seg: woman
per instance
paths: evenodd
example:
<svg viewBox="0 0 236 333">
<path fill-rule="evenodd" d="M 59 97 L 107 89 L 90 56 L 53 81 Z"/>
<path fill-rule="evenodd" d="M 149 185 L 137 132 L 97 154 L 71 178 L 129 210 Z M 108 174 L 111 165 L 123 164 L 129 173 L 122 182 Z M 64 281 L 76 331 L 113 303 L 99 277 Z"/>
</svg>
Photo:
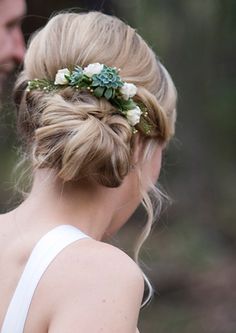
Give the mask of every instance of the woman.
<svg viewBox="0 0 236 333">
<path fill-rule="evenodd" d="M 116 18 L 97 12 L 92 12 L 85 14 L 64 13 L 53 17 L 44 28 L 35 35 L 30 44 L 25 57 L 24 69 L 18 79 L 15 90 L 15 97 L 22 140 L 33 169 L 33 181 L 31 190 L 26 200 L 14 210 L 0 217 L 0 259 L 1 263 L 0 280 L 0 317 L 1 333 L 55 333 L 79 332 L 132 333 L 138 331 L 136 327 L 144 289 L 144 276 L 136 262 L 119 249 L 102 241 L 121 228 L 142 200 L 148 212 L 148 221 L 137 245 L 135 259 L 137 263 L 139 249 L 149 232 L 153 217 L 153 210 L 148 194 L 153 190 L 160 171 L 162 151 L 174 132 L 176 93 L 170 76 L 141 37 L 133 29 Z"/>
</svg>

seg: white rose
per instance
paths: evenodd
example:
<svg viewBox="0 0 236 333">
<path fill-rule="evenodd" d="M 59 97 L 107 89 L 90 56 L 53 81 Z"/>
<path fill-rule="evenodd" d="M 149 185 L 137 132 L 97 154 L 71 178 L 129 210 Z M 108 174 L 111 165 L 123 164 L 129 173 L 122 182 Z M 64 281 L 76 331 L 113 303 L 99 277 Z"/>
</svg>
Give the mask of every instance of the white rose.
<svg viewBox="0 0 236 333">
<path fill-rule="evenodd" d="M 137 105 L 134 109 L 130 110 L 127 111 L 126 116 L 127 119 L 129 124 L 132 126 L 134 126 L 139 123 L 140 119 L 140 117 L 142 113 L 141 109 L 140 109 Z"/>
<path fill-rule="evenodd" d="M 99 63 L 92 63 L 94 64 L 89 64 L 88 66 L 84 68 L 83 73 L 89 77 L 91 77 L 95 74 L 100 74 L 100 73 L 102 70 L 104 65 Z"/>
<path fill-rule="evenodd" d="M 70 76 L 71 73 L 70 72 L 67 68 L 62 69 L 58 70 L 58 71 L 55 78 L 54 84 L 57 85 L 64 85 L 68 83 L 68 81 L 65 76 L 66 75 Z"/>
<path fill-rule="evenodd" d="M 132 98 L 135 94 L 136 96 L 137 91 L 137 87 L 133 84 L 131 83 L 127 83 L 125 82 L 123 86 L 120 89 L 120 91 L 124 99 L 127 100 L 130 98 Z"/>
</svg>

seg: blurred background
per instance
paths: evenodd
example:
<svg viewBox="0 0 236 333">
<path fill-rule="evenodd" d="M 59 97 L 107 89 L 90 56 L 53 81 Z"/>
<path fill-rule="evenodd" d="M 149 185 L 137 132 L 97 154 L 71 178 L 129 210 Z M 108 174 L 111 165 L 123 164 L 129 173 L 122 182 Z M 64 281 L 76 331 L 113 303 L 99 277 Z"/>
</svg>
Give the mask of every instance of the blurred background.
<svg viewBox="0 0 236 333">
<path fill-rule="evenodd" d="M 34 0 L 29 0 L 27 4 L 27 14 L 23 22 L 23 30 L 26 41 L 31 33 L 47 22 L 47 18 L 55 11 L 75 7 L 79 10 L 99 10 L 119 17 L 133 26 L 155 51 L 171 74 L 178 90 L 178 114 L 176 136 L 165 154 L 160 183 L 172 199 L 172 204 L 162 213 L 141 253 L 141 265 L 150 278 L 155 289 L 154 298 L 150 305 L 141 311 L 139 325 L 140 333 L 214 333 L 236 333 L 236 327 L 236 187 L 236 107 L 236 50 L 235 46 L 236 34 L 236 0 L 124 0 L 116 1 L 76 0 L 48 0 L 44 3 Z M 5 85 L 0 116 L 0 213 L 5 212 L 16 204 L 14 189 L 15 177 L 12 172 L 17 160 L 17 151 L 18 143 L 15 133 L 15 117 L 11 99 L 12 84 L 15 78 L 14 72 Z M 142 227 L 145 216 L 140 208 L 133 218 L 111 242 L 132 254 L 132 240 Z"/>
</svg>

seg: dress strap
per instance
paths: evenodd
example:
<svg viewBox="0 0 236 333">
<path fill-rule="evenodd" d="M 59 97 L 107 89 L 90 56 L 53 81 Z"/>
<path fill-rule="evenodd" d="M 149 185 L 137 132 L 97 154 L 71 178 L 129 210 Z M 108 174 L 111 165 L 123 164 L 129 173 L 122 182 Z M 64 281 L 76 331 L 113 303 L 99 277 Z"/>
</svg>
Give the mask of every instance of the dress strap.
<svg viewBox="0 0 236 333">
<path fill-rule="evenodd" d="M 37 243 L 33 249 L 22 274 L 13 296 L 10 303 L 2 326 L 1 333 L 23 333 L 26 319 L 33 295 L 38 284 L 43 274 L 49 265 L 59 252 L 63 250 L 68 245 L 82 238 L 91 238 L 80 230 L 70 225 L 61 225 L 56 227 L 44 235 Z"/>
</svg>

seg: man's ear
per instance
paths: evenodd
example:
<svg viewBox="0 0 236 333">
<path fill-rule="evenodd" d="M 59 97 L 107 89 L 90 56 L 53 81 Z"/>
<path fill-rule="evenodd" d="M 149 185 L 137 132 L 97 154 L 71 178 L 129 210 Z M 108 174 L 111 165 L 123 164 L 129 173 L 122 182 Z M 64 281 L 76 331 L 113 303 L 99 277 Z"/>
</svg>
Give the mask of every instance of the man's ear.
<svg viewBox="0 0 236 333">
<path fill-rule="evenodd" d="M 142 157 L 143 153 L 144 145 L 143 140 L 140 135 L 141 134 L 137 133 L 134 138 L 133 144 L 133 148 L 131 160 L 132 165 L 136 166 L 140 161 Z"/>
</svg>

